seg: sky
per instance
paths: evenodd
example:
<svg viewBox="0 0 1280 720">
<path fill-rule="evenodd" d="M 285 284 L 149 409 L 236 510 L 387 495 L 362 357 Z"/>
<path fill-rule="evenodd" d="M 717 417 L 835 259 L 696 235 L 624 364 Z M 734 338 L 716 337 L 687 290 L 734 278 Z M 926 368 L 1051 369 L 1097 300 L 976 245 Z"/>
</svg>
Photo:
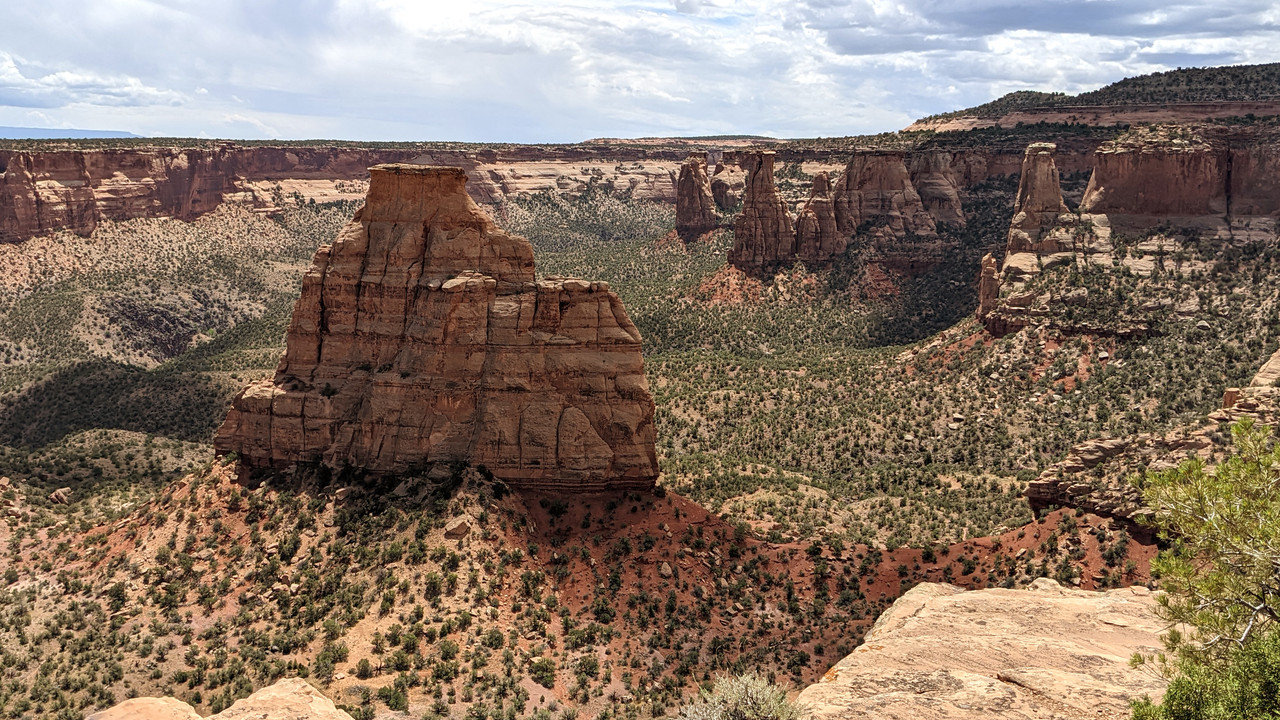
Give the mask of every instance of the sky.
<svg viewBox="0 0 1280 720">
<path fill-rule="evenodd" d="M 596 137 L 751 134 L 785 137 L 831 137 L 897 130 L 922 116 L 978 104 L 1015 90 L 1082 92 L 1130 76 L 1179 67 L 1280 61 L 1280 5 L 1271 0 L 1188 2 L 1174 0 L 402 0 L 0 0 L 0 125 L 121 130 L 143 135 L 259 139 L 446 140 L 485 142 L 573 142 Z"/>
</svg>

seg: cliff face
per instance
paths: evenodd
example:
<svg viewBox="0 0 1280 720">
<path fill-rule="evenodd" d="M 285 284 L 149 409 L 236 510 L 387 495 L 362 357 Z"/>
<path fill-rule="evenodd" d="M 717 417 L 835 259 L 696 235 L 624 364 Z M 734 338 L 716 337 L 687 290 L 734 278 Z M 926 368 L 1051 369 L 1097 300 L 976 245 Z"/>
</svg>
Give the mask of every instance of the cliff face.
<svg viewBox="0 0 1280 720">
<path fill-rule="evenodd" d="M 717 213 L 710 183 L 705 156 L 691 155 L 681 166 L 677 184 L 676 229 L 680 236 L 688 241 L 719 226 L 719 217 Z"/>
<path fill-rule="evenodd" d="M 304 280 L 288 333 L 287 348 L 273 380 L 253 384 L 240 393 L 214 441 L 220 452 L 236 451 L 249 466 L 286 466 L 295 462 L 322 462 L 333 467 L 349 465 L 375 473 L 403 472 L 436 462 L 463 461 L 482 466 L 516 486 L 548 490 L 589 490 L 651 487 L 657 475 L 652 401 L 642 367 L 640 337 L 618 298 L 604 283 L 558 278 L 535 281 L 532 249 L 526 240 L 500 231 L 467 195 L 463 170 L 415 165 L 385 165 L 372 167 L 367 203 L 331 246 L 322 246 Z"/>
<path fill-rule="evenodd" d="M 966 222 L 961 204 L 956 177 L 953 171 L 953 159 L 950 153 L 939 150 L 925 152 L 910 155 L 910 182 L 917 192 L 924 207 L 937 223 L 944 223 L 962 227 Z"/>
<path fill-rule="evenodd" d="M 810 197 L 798 216 L 796 226 L 796 257 L 810 263 L 827 261 L 842 254 L 847 247 L 847 238 L 838 230 L 829 177 L 824 171 L 814 176 Z"/>
<path fill-rule="evenodd" d="M 729 252 L 729 262 L 737 267 L 753 270 L 772 268 L 791 261 L 795 254 L 795 236 L 791 217 L 774 184 L 774 152 L 763 151 L 746 154 L 739 162 L 747 174 L 742 211 L 734 226 L 734 246 Z"/>
<path fill-rule="evenodd" d="M 1147 216 L 1188 216 L 1225 215 L 1227 211 L 1227 154 L 1207 144 L 1183 145 L 1110 144 L 1099 149 L 1095 155 L 1094 171 L 1081 204 L 1084 212 Z"/>
<path fill-rule="evenodd" d="M 1094 171 L 1080 207 L 1083 212 L 1112 215 L 1113 221 L 1142 227 L 1172 222 L 1205 225 L 1208 219 L 1226 223 L 1280 215 L 1280 140 L 1257 130 L 1236 130 L 1220 127 L 1155 127 L 1133 131 L 1118 140 L 1103 144 L 1095 154 Z"/>
<path fill-rule="evenodd" d="M 498 202 L 510 195 L 545 191 L 578 193 L 592 184 L 611 191 L 664 202 L 675 202 L 678 155 L 669 150 L 519 147 L 475 152 L 333 147 L 239 147 L 230 144 L 217 148 L 150 148 L 71 151 L 0 151 L 0 242 L 14 242 L 63 229 L 87 236 L 103 220 L 124 220 L 141 217 L 170 217 L 190 221 L 233 196 L 253 196 L 253 184 L 314 180 L 363 180 L 373 164 L 390 163 L 446 164 L 465 168 L 471 181 L 467 190 L 477 202 Z"/>
<path fill-rule="evenodd" d="M 893 236 L 901 238 L 908 234 L 936 236 L 936 225 L 912 183 L 906 167 L 904 153 L 891 152 L 855 153 L 834 189 L 834 203 L 837 223 L 841 232 L 852 235 L 866 222 L 877 228 L 886 228 Z"/>
</svg>

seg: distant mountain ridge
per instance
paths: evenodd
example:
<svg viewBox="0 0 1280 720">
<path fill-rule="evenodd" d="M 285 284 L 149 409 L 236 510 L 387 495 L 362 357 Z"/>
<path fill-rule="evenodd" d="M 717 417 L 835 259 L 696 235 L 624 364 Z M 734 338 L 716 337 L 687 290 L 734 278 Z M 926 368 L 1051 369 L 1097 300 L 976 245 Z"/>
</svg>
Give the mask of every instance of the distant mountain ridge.
<svg viewBox="0 0 1280 720">
<path fill-rule="evenodd" d="M 963 117 L 991 118 L 1022 110 L 1063 107 L 1139 105 L 1181 103 L 1226 103 L 1255 102 L 1280 99 L 1280 63 L 1200 68 L 1183 68 L 1127 78 L 1095 90 L 1075 95 L 1060 92 L 1016 91 L 981 105 L 922 118 L 917 123 L 928 123 Z"/>
<path fill-rule="evenodd" d="M 112 138 L 138 138 L 143 136 L 124 131 L 57 128 L 41 128 L 14 126 L 0 126 L 0 138 L 7 139 L 89 139 Z"/>
</svg>

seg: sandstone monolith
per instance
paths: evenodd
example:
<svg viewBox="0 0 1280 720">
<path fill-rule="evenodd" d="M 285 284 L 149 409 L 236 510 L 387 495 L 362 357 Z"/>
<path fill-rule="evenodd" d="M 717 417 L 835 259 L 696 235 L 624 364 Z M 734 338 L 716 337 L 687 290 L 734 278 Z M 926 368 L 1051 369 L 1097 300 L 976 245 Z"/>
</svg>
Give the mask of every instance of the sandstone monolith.
<svg viewBox="0 0 1280 720">
<path fill-rule="evenodd" d="M 375 474 L 409 473 L 437 463 L 460 462 L 486 466 L 495 476 L 523 488 L 558 491 L 649 488 L 657 477 L 652 400 L 643 371 L 640 335 L 607 283 L 556 277 L 535 280 L 533 250 L 525 239 L 502 232 L 465 192 L 466 175 L 460 168 L 393 164 L 373 166 L 366 203 L 333 243 L 319 248 L 294 309 L 285 352 L 273 379 L 252 384 L 238 395 L 214 442 L 219 452 L 236 452 L 247 466 L 285 468 L 296 463 L 322 463 L 333 468 L 353 467 Z"/>
<path fill-rule="evenodd" d="M 700 235 L 718 227 L 719 221 L 708 175 L 705 155 L 693 154 L 681 165 L 677 185 L 676 218 L 676 230 L 680 237 L 686 241 L 695 239 Z"/>
<path fill-rule="evenodd" d="M 729 262 L 735 266 L 750 271 L 768 269 L 790 262 L 795 254 L 795 234 L 791 218 L 774 182 L 774 151 L 759 151 L 744 154 L 738 163 L 747 173 L 742 212 L 734 225 L 734 245 L 729 254 Z"/>
</svg>

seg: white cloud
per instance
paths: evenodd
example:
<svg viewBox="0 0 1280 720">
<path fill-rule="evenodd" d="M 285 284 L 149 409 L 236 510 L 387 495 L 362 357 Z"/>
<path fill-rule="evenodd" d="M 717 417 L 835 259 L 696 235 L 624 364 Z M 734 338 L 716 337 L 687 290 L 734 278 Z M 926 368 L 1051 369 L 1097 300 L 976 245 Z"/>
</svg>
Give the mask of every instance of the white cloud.
<svg viewBox="0 0 1280 720">
<path fill-rule="evenodd" d="M 1014 89 L 1083 91 L 1124 77 L 1178 65 L 1280 61 L 1277 10 L 1266 0 L 1221 3 L 1153 0 L 472 0 L 312 0 L 296 3 L 99 0 L 88 7 L 73 0 L 47 0 L 37 6 L 2 0 L 9 30 L 0 40 L 0 121 L 37 107 L 56 123 L 171 135 L 245 133 L 251 136 L 556 141 L 602 136 L 765 132 L 787 136 L 838 135 L 896 129 L 918 116 L 978 103 Z"/>
</svg>

